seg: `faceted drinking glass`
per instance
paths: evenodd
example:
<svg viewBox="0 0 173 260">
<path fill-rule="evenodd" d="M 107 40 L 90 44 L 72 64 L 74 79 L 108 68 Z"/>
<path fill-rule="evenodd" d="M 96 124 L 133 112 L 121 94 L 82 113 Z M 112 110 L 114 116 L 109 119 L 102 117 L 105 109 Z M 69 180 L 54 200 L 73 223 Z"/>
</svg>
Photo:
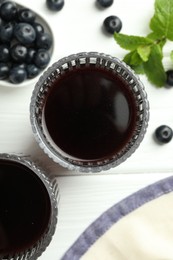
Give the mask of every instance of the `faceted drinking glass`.
<svg viewBox="0 0 173 260">
<path fill-rule="evenodd" d="M 56 62 L 41 76 L 34 89 L 31 100 L 30 109 L 30 116 L 33 133 L 37 141 L 46 154 L 56 162 L 69 169 L 81 172 L 97 172 L 109 169 L 118 165 L 123 162 L 134 152 L 141 142 L 145 134 L 147 128 L 149 117 L 149 105 L 146 92 L 142 83 L 139 78 L 130 67 L 123 62 L 116 58 L 106 54 L 95 52 L 83 52 L 63 58 Z"/>
</svg>

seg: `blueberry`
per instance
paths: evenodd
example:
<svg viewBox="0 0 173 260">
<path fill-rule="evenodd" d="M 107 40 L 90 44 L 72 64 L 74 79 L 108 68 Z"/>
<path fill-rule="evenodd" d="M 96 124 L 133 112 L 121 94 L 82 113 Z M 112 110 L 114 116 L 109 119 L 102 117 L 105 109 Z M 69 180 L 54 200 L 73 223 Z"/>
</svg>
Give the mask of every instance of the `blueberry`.
<svg viewBox="0 0 173 260">
<path fill-rule="evenodd" d="M 11 20 L 15 19 L 17 12 L 17 7 L 15 2 L 11 1 L 5 1 L 0 7 L 0 14 L 1 18 L 2 18 L 7 21 L 11 21 Z"/>
<path fill-rule="evenodd" d="M 64 4 L 64 0 L 46 0 L 47 7 L 51 10 L 54 11 L 59 11 L 63 8 Z"/>
<path fill-rule="evenodd" d="M 158 127 L 155 131 L 155 136 L 158 141 L 162 143 L 166 143 L 170 142 L 173 136 L 173 131 L 169 126 L 165 125 L 162 125 Z"/>
<path fill-rule="evenodd" d="M 26 63 L 14 63 L 13 61 L 12 68 L 19 68 L 26 69 L 26 65 L 27 67 Z"/>
<path fill-rule="evenodd" d="M 35 55 L 34 62 L 37 67 L 41 69 L 44 69 L 48 64 L 50 60 L 50 56 L 48 51 L 43 49 L 42 51 L 40 48 L 40 51 L 39 49 Z"/>
<path fill-rule="evenodd" d="M 48 49 L 46 50 L 50 49 L 50 48 L 52 44 L 52 36 L 51 38 L 50 34 L 46 33 L 41 33 L 43 34 L 39 34 L 36 40 L 36 44 L 38 48 L 43 49 Z"/>
<path fill-rule="evenodd" d="M 40 34 L 44 33 L 44 28 L 40 23 L 36 22 L 35 21 L 32 25 L 35 30 L 36 34 L 36 36 L 40 35 Z"/>
<path fill-rule="evenodd" d="M 14 31 L 14 35 L 19 42 L 23 44 L 29 44 L 33 43 L 36 37 L 36 33 L 34 29 L 31 24 L 25 23 L 19 23 L 15 26 Z"/>
<path fill-rule="evenodd" d="M 9 81 L 15 84 L 21 83 L 25 80 L 27 79 L 27 74 L 25 69 L 19 67 L 15 67 L 11 69 L 9 73 Z"/>
<path fill-rule="evenodd" d="M 31 10 L 27 8 L 23 8 L 19 10 L 18 13 L 18 17 L 19 21 L 29 23 L 33 23 L 35 21 L 36 17 L 35 13 Z"/>
<path fill-rule="evenodd" d="M 100 6 L 106 8 L 104 7 L 109 7 L 113 4 L 113 0 L 97 0 L 97 2 L 99 5 Z"/>
<path fill-rule="evenodd" d="M 11 57 L 12 57 L 14 61 L 21 62 L 25 61 L 27 54 L 27 47 L 26 47 L 23 45 L 16 43 L 18 44 L 14 44 L 10 49 L 10 51 Z"/>
<path fill-rule="evenodd" d="M 32 64 L 28 64 L 26 68 L 27 73 L 27 77 L 29 78 L 33 78 L 37 76 L 40 72 L 40 70 L 36 65 Z"/>
<path fill-rule="evenodd" d="M 6 43 L 11 41 L 13 37 L 14 26 L 13 23 L 9 22 L 4 24 L 0 27 L 0 38 L 1 42 Z"/>
<path fill-rule="evenodd" d="M 28 62 L 28 64 L 33 62 L 36 51 L 36 49 L 32 48 L 28 48 L 26 58 L 25 60 L 27 64 Z"/>
<path fill-rule="evenodd" d="M 3 44 L 1 44 L 0 47 L 0 62 L 6 62 L 10 60 L 10 54 L 9 47 L 7 45 Z"/>
<path fill-rule="evenodd" d="M 8 0 L 0 0 L 0 7 L 1 7 L 3 3 L 8 2 Z"/>
<path fill-rule="evenodd" d="M 3 20 L 0 16 L 0 26 L 4 25 L 3 24 Z"/>
<path fill-rule="evenodd" d="M 111 34 L 114 34 L 114 32 L 118 32 L 116 33 L 120 32 L 120 31 L 122 27 L 122 23 L 119 17 L 115 16 L 109 16 L 104 20 L 103 25 L 106 31 Z"/>
<path fill-rule="evenodd" d="M 9 72 L 10 68 L 9 70 L 9 65 L 6 63 L 2 63 L 1 61 L 0 66 L 0 80 L 2 80 L 8 78 Z"/>
<path fill-rule="evenodd" d="M 173 70 L 170 70 L 166 71 L 166 84 L 169 86 L 173 86 Z"/>
</svg>

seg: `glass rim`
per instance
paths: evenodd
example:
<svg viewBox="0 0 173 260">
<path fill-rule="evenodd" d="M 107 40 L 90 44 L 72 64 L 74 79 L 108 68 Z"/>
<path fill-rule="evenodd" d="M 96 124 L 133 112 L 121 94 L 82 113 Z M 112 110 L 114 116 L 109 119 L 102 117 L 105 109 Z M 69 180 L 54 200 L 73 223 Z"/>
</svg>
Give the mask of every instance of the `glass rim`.
<svg viewBox="0 0 173 260">
<path fill-rule="evenodd" d="M 144 86 L 139 77 L 127 64 L 115 57 L 103 53 L 95 52 L 81 52 L 79 53 L 70 55 L 61 59 L 56 62 L 45 71 L 36 84 L 32 94 L 30 105 L 30 120 L 32 128 L 33 133 L 36 140 L 40 146 L 49 157 L 62 166 L 67 168 L 70 170 L 75 170 L 78 172 L 98 172 L 112 168 L 117 166 L 128 158 L 137 148 L 141 142 L 145 134 L 148 125 L 149 117 L 149 103 L 147 99 L 147 95 Z M 110 160 L 106 160 L 93 164 L 91 161 L 86 163 L 75 162 L 69 159 L 64 156 L 52 146 L 45 136 L 43 127 L 42 126 L 42 120 L 41 116 L 44 99 L 49 88 L 51 88 L 51 83 L 62 73 L 71 69 L 74 67 L 79 67 L 79 69 L 81 65 L 86 65 L 88 64 L 92 64 L 99 67 L 105 67 L 113 71 L 127 82 L 131 90 L 134 95 L 135 99 L 138 104 L 139 120 L 139 125 L 138 130 L 132 137 L 122 152 Z"/>
<path fill-rule="evenodd" d="M 28 156 L 24 156 L 20 155 L 4 153 L 0 153 L 0 160 L 13 162 L 23 166 L 31 170 L 39 179 L 43 184 L 46 189 L 48 196 L 50 200 L 50 204 L 51 208 L 49 224 L 42 236 L 37 241 L 33 246 L 29 247 L 25 250 L 15 253 L 11 253 L 4 255 L 0 256 L 2 260 L 8 260 L 6 259 L 13 260 L 17 259 L 19 260 L 26 259 L 34 260 L 42 254 L 46 249 L 50 243 L 55 232 L 56 225 L 57 223 L 58 205 L 57 200 L 58 202 L 59 193 L 58 184 L 53 175 L 48 176 L 43 169 L 30 160 Z"/>
</svg>

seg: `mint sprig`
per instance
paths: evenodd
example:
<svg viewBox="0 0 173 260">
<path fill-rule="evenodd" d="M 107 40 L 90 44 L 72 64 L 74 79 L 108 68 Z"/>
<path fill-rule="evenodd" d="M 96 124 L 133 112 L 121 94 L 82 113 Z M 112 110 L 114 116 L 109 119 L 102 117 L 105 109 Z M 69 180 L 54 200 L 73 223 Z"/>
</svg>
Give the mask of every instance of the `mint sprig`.
<svg viewBox="0 0 173 260">
<path fill-rule="evenodd" d="M 114 33 L 114 38 L 119 45 L 124 49 L 129 51 L 124 57 L 124 61 L 133 68 L 136 73 L 141 74 L 145 74 L 150 82 L 158 87 L 164 86 L 166 81 L 166 73 L 164 69 L 163 62 L 163 48 L 167 40 L 173 41 L 173 0 L 155 0 L 155 11 L 153 16 L 149 22 L 149 27 L 151 31 L 145 37 L 139 36 L 129 35 L 118 33 Z M 173 61 L 173 50 L 170 55 L 170 56 Z"/>
<path fill-rule="evenodd" d="M 173 29 L 172 31 L 173 25 L 173 1 L 171 0 L 156 0 L 155 3 L 155 13 L 153 17 L 150 22 L 150 27 L 152 31 L 156 33 L 159 37 L 164 37 L 172 41 L 173 39 Z"/>
</svg>

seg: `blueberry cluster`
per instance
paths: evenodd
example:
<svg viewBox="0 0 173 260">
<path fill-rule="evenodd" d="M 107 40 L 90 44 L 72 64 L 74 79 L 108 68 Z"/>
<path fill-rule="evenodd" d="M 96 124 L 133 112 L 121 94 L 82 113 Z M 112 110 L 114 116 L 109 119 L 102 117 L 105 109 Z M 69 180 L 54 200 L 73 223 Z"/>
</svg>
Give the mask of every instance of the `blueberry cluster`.
<svg viewBox="0 0 173 260">
<path fill-rule="evenodd" d="M 7 80 L 15 84 L 23 82 L 24 80 L 33 78 L 37 76 L 48 64 L 50 60 L 50 49 L 52 45 L 52 39 L 51 35 L 46 32 L 42 24 L 37 22 L 36 15 L 33 11 L 27 8 L 23 8 L 18 6 L 14 1 L 5 0 L 0 2 L 0 80 Z"/>
</svg>

